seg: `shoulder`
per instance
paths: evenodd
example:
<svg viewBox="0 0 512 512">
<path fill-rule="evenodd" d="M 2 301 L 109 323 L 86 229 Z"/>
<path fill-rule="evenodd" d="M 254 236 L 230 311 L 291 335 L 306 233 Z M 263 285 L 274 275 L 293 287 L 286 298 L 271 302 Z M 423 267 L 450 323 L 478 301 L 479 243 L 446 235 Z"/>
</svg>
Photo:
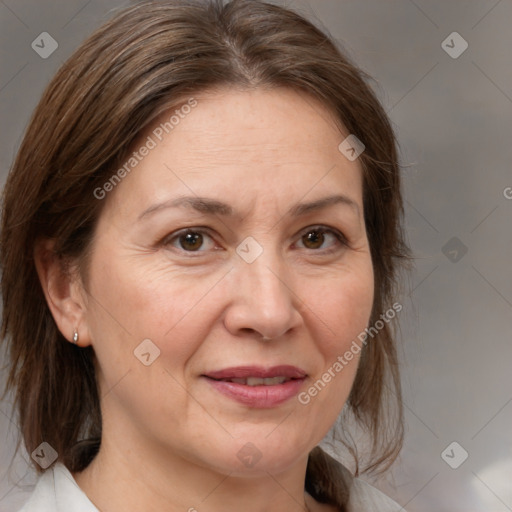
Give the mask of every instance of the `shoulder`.
<svg viewBox="0 0 512 512">
<path fill-rule="evenodd" d="M 51 468 L 47 470 L 40 476 L 34 489 L 28 500 L 19 512 L 99 512 L 97 508 L 92 504 L 83 491 L 79 488 L 69 470 L 62 463 L 57 463 Z"/>
<path fill-rule="evenodd" d="M 406 512 L 405 509 L 379 490 L 359 478 L 353 478 L 350 493 L 350 497 L 348 507 L 348 512 L 372 511 L 377 510 L 380 512 Z"/>
</svg>

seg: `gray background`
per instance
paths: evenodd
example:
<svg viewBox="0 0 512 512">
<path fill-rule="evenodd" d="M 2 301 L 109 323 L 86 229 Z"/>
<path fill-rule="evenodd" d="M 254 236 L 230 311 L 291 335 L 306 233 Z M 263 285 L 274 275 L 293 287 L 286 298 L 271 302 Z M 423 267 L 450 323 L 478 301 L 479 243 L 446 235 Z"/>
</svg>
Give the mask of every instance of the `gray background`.
<svg viewBox="0 0 512 512">
<path fill-rule="evenodd" d="M 401 146 L 407 210 L 407 234 L 416 256 L 415 270 L 404 283 L 401 350 L 406 411 L 407 435 L 404 449 L 392 472 L 374 483 L 411 512 L 512 512 L 512 380 L 511 375 L 512 273 L 509 268 L 512 252 L 512 188 L 512 66 L 511 1 L 333 0 L 298 0 L 286 2 L 338 38 L 350 56 L 378 81 L 377 92 L 396 127 Z M 47 0 L 0 0 L 1 39 L 0 96 L 1 127 L 0 152 L 2 183 L 43 87 L 73 50 L 99 23 L 108 18 L 108 9 L 122 5 L 121 1 Z M 11 466 L 17 427 L 8 400 L 0 403 L 0 512 L 13 512 L 25 499 L 35 475 L 27 470 L 27 453 L 19 453 Z M 33 40 L 46 30 L 60 45 L 51 56 L 44 60 L 30 47 Z M 452 32 L 458 32 L 469 46 L 458 58 L 452 58 L 441 45 Z M 454 441 L 459 444 L 445 451 L 445 459 L 455 466 L 466 450 L 470 456 L 455 470 L 440 455 Z M 452 53 L 463 48 L 453 35 L 446 43 Z"/>
</svg>

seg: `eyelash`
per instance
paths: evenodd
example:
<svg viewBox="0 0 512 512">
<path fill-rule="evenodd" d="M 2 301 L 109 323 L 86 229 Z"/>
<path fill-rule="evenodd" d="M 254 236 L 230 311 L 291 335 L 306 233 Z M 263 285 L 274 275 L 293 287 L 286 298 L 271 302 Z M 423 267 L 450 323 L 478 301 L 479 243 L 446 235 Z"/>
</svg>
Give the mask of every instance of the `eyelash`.
<svg viewBox="0 0 512 512">
<path fill-rule="evenodd" d="M 324 255 L 331 254 L 339 250 L 340 246 L 348 247 L 348 242 L 345 236 L 339 231 L 335 229 L 320 225 L 316 225 L 305 228 L 299 235 L 299 240 L 300 240 L 309 233 L 313 232 L 324 235 L 326 234 L 330 234 L 334 236 L 338 243 L 333 245 L 334 247 L 327 249 L 311 249 L 305 248 L 306 250 L 320 253 Z M 175 240 L 179 241 L 180 238 L 188 234 L 198 234 L 207 236 L 213 240 L 212 236 L 207 228 L 198 227 L 196 228 L 187 228 L 171 234 L 164 238 L 160 244 L 166 247 L 172 246 L 172 242 Z M 207 251 L 201 250 L 192 251 L 177 247 L 173 247 L 182 253 L 186 253 L 190 255 L 203 253 Z"/>
</svg>

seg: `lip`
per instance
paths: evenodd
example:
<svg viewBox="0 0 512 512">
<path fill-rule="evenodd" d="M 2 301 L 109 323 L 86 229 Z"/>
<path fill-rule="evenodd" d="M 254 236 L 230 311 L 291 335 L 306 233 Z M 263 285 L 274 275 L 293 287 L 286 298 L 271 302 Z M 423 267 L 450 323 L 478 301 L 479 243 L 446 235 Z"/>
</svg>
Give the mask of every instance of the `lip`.
<svg viewBox="0 0 512 512">
<path fill-rule="evenodd" d="M 287 365 L 281 365 L 268 368 L 252 366 L 233 367 L 211 372 L 202 375 L 213 388 L 221 394 L 242 404 L 254 408 L 269 408 L 276 407 L 298 394 L 307 376 L 306 372 L 298 367 Z M 250 377 L 269 378 L 281 376 L 294 379 L 283 383 L 272 385 L 249 386 L 244 384 L 224 381 L 219 379 L 246 378 Z"/>
<path fill-rule="evenodd" d="M 305 371 L 297 367 L 289 365 L 280 365 L 267 368 L 258 366 L 244 366 L 232 367 L 216 371 L 212 371 L 205 374 L 204 375 L 213 379 L 249 378 L 247 377 L 268 378 L 283 376 L 289 378 L 299 379 L 304 377 L 307 375 Z"/>
</svg>

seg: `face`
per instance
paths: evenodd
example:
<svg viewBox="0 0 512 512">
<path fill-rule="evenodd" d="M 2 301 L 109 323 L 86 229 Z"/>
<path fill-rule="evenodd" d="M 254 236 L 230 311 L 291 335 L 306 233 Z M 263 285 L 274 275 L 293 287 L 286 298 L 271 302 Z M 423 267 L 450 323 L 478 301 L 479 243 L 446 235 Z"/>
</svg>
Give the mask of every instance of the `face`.
<svg viewBox="0 0 512 512">
<path fill-rule="evenodd" d="M 356 373 L 359 354 L 339 362 L 368 323 L 372 306 L 374 281 L 362 206 L 362 172 L 359 162 L 346 160 L 337 147 L 349 133 L 341 134 L 327 110 L 312 99 L 285 89 L 247 92 L 219 91 L 195 96 L 194 108 L 181 108 L 168 133 L 161 127 L 173 113 L 166 113 L 141 138 L 129 173 L 101 200 L 106 201 L 95 235 L 87 285 L 84 324 L 97 357 L 104 429 L 111 442 L 126 443 L 152 458 L 173 457 L 224 472 L 281 471 L 309 452 L 328 432 L 346 401 Z"/>
</svg>

